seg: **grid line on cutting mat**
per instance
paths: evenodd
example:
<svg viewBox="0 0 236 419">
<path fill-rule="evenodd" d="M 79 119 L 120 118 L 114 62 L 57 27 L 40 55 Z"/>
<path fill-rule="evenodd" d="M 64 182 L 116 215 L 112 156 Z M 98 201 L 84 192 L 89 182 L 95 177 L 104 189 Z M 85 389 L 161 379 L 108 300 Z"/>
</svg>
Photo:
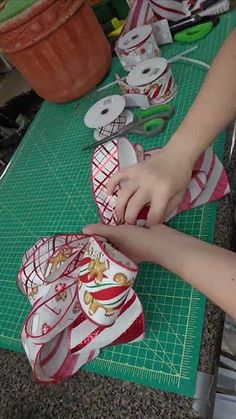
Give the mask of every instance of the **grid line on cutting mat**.
<svg viewBox="0 0 236 419">
<path fill-rule="evenodd" d="M 99 94 L 94 91 L 76 102 L 65 105 L 59 105 L 44 103 L 17 151 L 7 172 L 0 182 L 0 347 L 16 350 L 22 350 L 20 342 L 20 330 L 30 307 L 25 297 L 20 294 L 15 284 L 16 277 L 23 253 L 41 237 L 64 232 L 80 232 L 84 225 L 99 220 L 91 191 L 90 177 L 91 153 L 83 153 L 81 149 L 93 139 L 92 131 L 83 125 L 83 117 L 90 106 L 98 99 L 108 94 L 119 93 L 118 87 L 114 86 Z M 173 274 L 153 264 L 143 264 L 140 269 L 135 288 L 143 305 L 146 319 L 146 338 L 143 342 L 106 348 L 97 359 L 85 367 L 88 370 L 187 395 L 194 394 L 204 314 L 205 298 L 197 291 Z M 197 93 L 205 76 L 205 70 L 199 67 L 179 63 L 171 66 L 178 85 L 178 94 L 174 101 L 176 108 L 176 114 L 171 120 L 165 132 L 155 139 L 143 139 L 136 135 L 128 136 L 132 141 L 139 142 L 147 149 L 165 144 L 183 118 Z M 214 203 L 184 213 L 176 217 L 171 223 L 174 228 L 209 241 L 213 240 L 216 205 Z M 191 56 L 210 63 L 233 24 L 236 14 L 229 14 L 222 18 L 222 22 L 206 39 L 199 42 L 199 48 Z M 163 48 L 164 56 L 170 57 L 186 49 L 185 45 L 174 44 Z M 115 72 L 124 75 L 117 60 L 114 60 L 112 71 L 103 84 L 113 81 Z M 219 155 L 223 155 L 224 139 L 221 135 L 214 145 Z"/>
</svg>

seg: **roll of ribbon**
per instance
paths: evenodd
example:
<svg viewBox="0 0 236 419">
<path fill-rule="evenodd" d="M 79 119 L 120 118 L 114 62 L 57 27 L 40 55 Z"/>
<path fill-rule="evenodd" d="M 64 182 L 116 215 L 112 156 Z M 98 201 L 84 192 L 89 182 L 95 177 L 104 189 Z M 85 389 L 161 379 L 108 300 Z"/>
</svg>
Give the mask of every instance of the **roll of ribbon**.
<svg viewBox="0 0 236 419">
<path fill-rule="evenodd" d="M 66 234 L 39 240 L 24 256 L 17 282 L 20 288 L 29 299 L 33 307 L 23 326 L 21 340 L 33 370 L 35 379 L 41 383 L 54 383 L 73 375 L 85 364 L 95 358 L 103 347 L 114 344 L 129 343 L 143 339 L 145 330 L 143 308 L 137 296 L 132 287 L 137 271 L 136 264 L 111 246 L 104 238 L 75 234 Z"/>
<path fill-rule="evenodd" d="M 152 29 L 151 25 L 144 25 L 136 28 L 128 32 L 123 36 L 119 38 L 116 48 L 116 52 L 123 67 L 127 71 L 131 70 L 138 64 L 146 60 L 160 55 L 160 51 L 155 39 L 152 33 Z"/>
<path fill-rule="evenodd" d="M 94 138 L 98 141 L 103 139 L 117 132 L 127 124 L 131 123 L 133 120 L 133 115 L 131 111 L 125 108 L 126 104 L 126 98 L 120 95 L 112 95 L 104 98 L 95 103 L 87 112 L 84 118 L 84 124 L 90 128 L 94 128 Z"/>
<path fill-rule="evenodd" d="M 124 168 L 147 159 L 160 150 L 158 149 L 153 149 L 144 152 L 143 148 L 140 144 L 132 145 L 127 138 L 123 137 L 121 138 L 112 140 L 105 145 L 98 146 L 94 153 L 92 165 L 92 177 L 94 197 L 99 210 L 102 221 L 106 224 L 114 225 L 120 223 L 116 216 L 115 208 L 117 195 L 122 186 L 121 184 L 117 187 L 113 196 L 107 196 L 107 184 L 110 178 L 122 168 Z M 229 192 L 229 185 L 227 175 L 221 163 L 213 151 L 211 146 L 200 157 L 195 164 L 191 179 L 183 200 L 179 206 L 175 209 L 168 219 L 172 218 L 176 214 L 184 211 L 221 198 Z M 137 224 L 144 225 L 149 211 L 149 206 L 145 206 L 139 213 L 137 219 Z"/>
<path fill-rule="evenodd" d="M 126 109 L 114 120 L 114 121 L 107 125 L 101 127 L 94 130 L 94 139 L 98 141 L 103 139 L 118 132 L 122 128 L 133 121 L 133 114 L 130 110 Z"/>
<path fill-rule="evenodd" d="M 149 100 L 150 104 L 161 104 L 166 103 L 172 99 L 177 92 L 177 87 L 171 70 L 166 59 L 162 58 L 154 58 L 141 63 L 132 70 L 130 72 L 126 78 L 126 80 L 117 80 L 123 94 L 132 94 L 130 93 L 138 94 L 142 94 L 147 96 Z"/>
<path fill-rule="evenodd" d="M 124 96 L 119 95 L 112 95 L 101 99 L 92 106 L 87 112 L 84 118 L 84 122 L 87 127 L 92 128 L 99 128 L 107 125 L 113 122 L 117 118 L 119 117 L 124 110 L 126 104 Z"/>
</svg>

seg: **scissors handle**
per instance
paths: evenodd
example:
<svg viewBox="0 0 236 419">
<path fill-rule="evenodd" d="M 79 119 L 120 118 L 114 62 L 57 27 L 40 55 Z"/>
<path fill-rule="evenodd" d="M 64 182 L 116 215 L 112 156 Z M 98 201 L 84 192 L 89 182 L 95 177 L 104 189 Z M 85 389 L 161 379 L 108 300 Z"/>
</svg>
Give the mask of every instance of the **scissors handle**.
<svg viewBox="0 0 236 419">
<path fill-rule="evenodd" d="M 170 118 L 174 113 L 174 107 L 170 104 L 165 104 L 161 105 L 154 105 L 144 110 L 137 110 L 135 113 L 135 118 L 136 116 L 139 120 L 150 119 L 155 116 L 155 117 L 164 118 Z"/>
<path fill-rule="evenodd" d="M 174 40 L 180 42 L 193 42 L 199 40 L 204 37 L 212 30 L 214 26 L 212 21 L 209 22 L 201 23 L 189 28 L 183 30 L 179 32 L 174 35 Z"/>
<path fill-rule="evenodd" d="M 148 137 L 154 136 L 160 133 L 165 129 L 168 121 L 162 118 L 154 118 L 156 119 L 152 119 L 145 121 L 141 121 L 134 126 L 130 131 L 131 132 L 139 134 L 144 135 Z"/>
</svg>

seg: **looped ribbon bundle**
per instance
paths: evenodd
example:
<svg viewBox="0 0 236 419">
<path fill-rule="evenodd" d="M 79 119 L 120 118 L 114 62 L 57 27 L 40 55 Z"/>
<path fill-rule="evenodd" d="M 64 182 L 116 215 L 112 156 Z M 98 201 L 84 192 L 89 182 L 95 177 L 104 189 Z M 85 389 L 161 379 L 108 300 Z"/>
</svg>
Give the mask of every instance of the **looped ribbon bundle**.
<svg viewBox="0 0 236 419">
<path fill-rule="evenodd" d="M 122 187 L 122 184 L 117 187 L 113 196 L 108 196 L 106 191 L 108 182 L 111 177 L 121 169 L 146 160 L 161 150 L 159 148 L 145 151 L 140 144 L 132 144 L 126 137 L 120 137 L 96 148 L 93 156 L 92 169 L 92 177 L 94 198 L 97 204 L 102 221 L 106 224 L 115 225 L 118 223 L 115 210 L 117 194 Z M 214 152 L 212 147 L 209 147 L 200 157 L 195 164 L 190 182 L 182 202 L 172 213 L 169 217 L 167 221 L 177 214 L 186 210 L 194 208 L 209 202 L 217 200 L 228 194 L 230 190 L 227 175 L 222 164 Z M 149 209 L 148 205 L 142 209 L 138 215 L 137 220 L 137 225 L 145 225 Z"/>
<path fill-rule="evenodd" d="M 73 375 L 85 364 L 97 357 L 101 349 L 109 345 L 128 343 L 143 339 L 145 330 L 143 308 L 136 294 L 132 288 L 138 269 L 137 265 L 131 260 L 112 247 L 107 241 L 100 237 L 72 234 L 67 234 L 41 239 L 25 254 L 17 281 L 18 285 L 23 293 L 27 295 L 33 307 L 23 326 L 22 333 L 22 343 L 33 370 L 35 379 L 41 383 L 54 383 Z"/>
</svg>

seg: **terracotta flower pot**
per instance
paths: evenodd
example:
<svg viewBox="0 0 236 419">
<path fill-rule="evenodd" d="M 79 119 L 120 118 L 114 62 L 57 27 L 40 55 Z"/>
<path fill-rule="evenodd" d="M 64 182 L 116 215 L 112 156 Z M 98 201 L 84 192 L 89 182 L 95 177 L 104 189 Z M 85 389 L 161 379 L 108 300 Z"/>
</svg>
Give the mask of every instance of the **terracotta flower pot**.
<svg viewBox="0 0 236 419">
<path fill-rule="evenodd" d="M 23 75 L 35 91 L 43 98 L 55 102 L 66 102 L 82 96 L 98 84 L 105 76 L 111 64 L 111 52 L 109 44 L 89 4 L 83 0 L 41 0 L 20 14 L 0 25 L 0 50 L 6 54 Z"/>
</svg>

